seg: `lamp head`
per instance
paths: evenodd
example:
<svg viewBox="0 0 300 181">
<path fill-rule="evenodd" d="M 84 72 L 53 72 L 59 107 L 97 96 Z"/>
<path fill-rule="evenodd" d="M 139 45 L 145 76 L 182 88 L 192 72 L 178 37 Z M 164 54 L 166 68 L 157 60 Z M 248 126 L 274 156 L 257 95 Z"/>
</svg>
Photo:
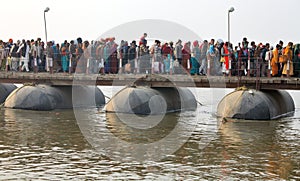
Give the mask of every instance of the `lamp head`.
<svg viewBox="0 0 300 181">
<path fill-rule="evenodd" d="M 227 11 L 229 12 L 233 12 L 234 10 L 234 8 L 232 7 Z"/>
<path fill-rule="evenodd" d="M 48 12 L 50 9 L 51 8 L 47 7 L 46 8 L 44 11 L 44 12 Z"/>
</svg>

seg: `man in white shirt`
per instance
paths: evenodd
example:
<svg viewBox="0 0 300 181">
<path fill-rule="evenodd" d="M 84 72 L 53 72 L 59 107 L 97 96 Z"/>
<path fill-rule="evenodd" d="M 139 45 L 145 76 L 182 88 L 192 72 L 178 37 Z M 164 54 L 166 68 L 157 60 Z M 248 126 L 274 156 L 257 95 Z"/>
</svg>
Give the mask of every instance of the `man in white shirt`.
<svg viewBox="0 0 300 181">
<path fill-rule="evenodd" d="M 20 71 L 23 71 L 25 67 L 27 73 L 28 72 L 29 72 L 28 64 L 29 62 L 29 57 L 30 45 L 29 47 L 30 42 L 28 41 L 22 40 L 22 43 L 17 52 L 21 54 L 21 57 L 19 65 Z M 23 67 L 22 65 L 23 62 Z"/>
</svg>

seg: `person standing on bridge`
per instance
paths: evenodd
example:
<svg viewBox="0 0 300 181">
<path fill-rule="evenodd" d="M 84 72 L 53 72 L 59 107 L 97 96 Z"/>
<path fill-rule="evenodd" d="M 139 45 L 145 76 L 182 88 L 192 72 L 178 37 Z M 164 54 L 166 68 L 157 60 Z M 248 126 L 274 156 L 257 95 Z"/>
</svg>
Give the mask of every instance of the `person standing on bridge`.
<svg viewBox="0 0 300 181">
<path fill-rule="evenodd" d="M 279 65 L 278 67 L 279 61 L 279 52 L 280 46 L 281 45 L 277 44 L 275 49 L 274 49 L 272 54 L 273 54 L 271 61 L 271 65 L 272 75 L 273 77 L 277 77 L 278 75 L 278 69 Z"/>
<path fill-rule="evenodd" d="M 267 52 L 271 51 L 270 50 L 270 44 L 268 43 L 266 43 L 264 47 L 263 45 L 263 48 L 261 54 L 262 61 L 260 62 L 262 63 L 261 66 L 261 76 L 264 77 L 266 76 L 267 71 L 266 71 L 268 67 L 268 62 L 270 58 L 271 57 L 267 57 Z"/>
<path fill-rule="evenodd" d="M 255 52 L 257 48 L 256 43 L 255 45 L 255 41 L 251 41 L 249 50 L 248 53 L 249 51 L 250 66 L 248 64 L 249 69 L 250 67 L 249 73 L 250 71 L 250 76 L 256 76 L 256 69 L 255 71 L 257 64 L 256 66 L 256 61 L 257 57 L 255 57 Z"/>
<path fill-rule="evenodd" d="M 27 73 L 28 72 L 29 72 L 28 64 L 29 62 L 29 56 L 30 46 L 30 42 L 28 39 L 27 43 L 23 38 L 22 43 L 17 52 L 21 54 L 21 57 L 19 65 L 19 70 L 22 71 L 23 71 L 25 67 Z M 23 66 L 22 64 L 23 62 Z"/>
<path fill-rule="evenodd" d="M 268 69 L 270 68 L 271 70 L 271 63 L 273 55 L 273 46 L 271 46 L 268 51 L 267 51 L 265 55 L 266 67 L 267 71 L 267 75 L 269 75 L 270 72 L 268 71 L 272 71 Z"/>
<path fill-rule="evenodd" d="M 172 50 L 168 43 L 166 41 L 162 47 L 162 59 L 164 66 L 164 72 L 166 73 L 170 73 L 171 58 L 172 54 Z"/>
<path fill-rule="evenodd" d="M 283 55 L 284 51 L 284 47 L 283 46 L 284 44 L 282 40 L 280 40 L 278 44 L 280 45 L 279 52 L 279 57 L 278 72 L 278 76 L 281 77 L 282 75 L 283 67 L 283 63 L 280 62 L 280 57 Z"/>
<path fill-rule="evenodd" d="M 113 38 L 110 38 L 110 45 L 111 43 L 109 52 L 110 54 L 110 73 L 115 74 L 119 73 L 118 72 L 119 66 L 118 67 L 119 62 L 117 58 L 117 55 L 118 45 L 119 44 L 115 43 L 115 37 L 111 37 Z"/>
<path fill-rule="evenodd" d="M 224 76 L 227 75 L 228 75 L 229 71 L 229 60 L 230 54 L 228 42 L 225 42 L 225 43 L 221 49 L 221 55 L 222 59 L 221 57 L 222 68 L 222 72 Z"/>
<path fill-rule="evenodd" d="M 147 42 L 146 37 L 147 37 L 147 33 L 144 33 L 142 37 L 141 37 L 139 42 L 139 46 L 143 44 L 146 46 Z"/>
<path fill-rule="evenodd" d="M 76 63 L 76 46 L 74 42 L 74 40 L 72 40 L 70 41 L 69 52 L 70 56 L 69 61 L 69 73 L 73 73 L 75 71 Z"/>
<path fill-rule="evenodd" d="M 66 73 L 68 69 L 68 61 L 67 63 L 68 58 L 67 55 L 68 57 L 67 52 L 67 42 L 65 42 L 61 44 L 60 52 L 61 54 L 61 59 L 62 69 L 64 73 Z"/>
<path fill-rule="evenodd" d="M 109 74 L 110 72 L 110 51 L 111 47 L 110 47 L 111 45 L 109 41 L 109 38 L 106 38 L 105 41 L 105 45 L 103 51 L 104 63 L 105 61 L 104 65 L 104 69 L 106 74 Z"/>
<path fill-rule="evenodd" d="M 283 55 L 286 56 L 286 60 L 288 61 L 284 62 L 283 63 L 283 68 L 282 75 L 285 76 L 292 76 L 293 74 L 293 64 L 292 60 L 293 56 L 293 50 L 292 52 L 293 43 L 291 42 L 289 42 L 287 46 L 285 48 L 283 52 Z"/>
<path fill-rule="evenodd" d="M 10 51 L 11 59 L 11 70 L 16 71 L 18 71 L 19 61 L 20 57 L 20 53 L 17 53 L 18 50 L 20 45 L 20 41 L 18 39 L 17 43 L 15 43 L 12 47 Z"/>
<path fill-rule="evenodd" d="M 98 60 L 100 61 L 99 64 L 98 69 L 99 67 L 99 72 L 100 74 L 104 74 L 105 73 L 104 68 L 105 61 L 104 54 L 105 42 L 106 44 L 105 39 L 100 39 L 99 44 L 97 48 L 97 50 L 96 55 Z"/>
<path fill-rule="evenodd" d="M 2 62 L 4 61 L 5 57 L 5 46 L 3 41 L 1 39 L 0 42 L 0 70 L 2 70 Z"/>
<path fill-rule="evenodd" d="M 88 63 L 88 59 L 89 60 L 91 56 L 91 52 L 89 47 L 90 45 L 89 40 L 88 42 L 87 40 L 82 43 L 82 53 L 77 64 L 77 68 L 76 72 L 81 73 L 89 73 L 87 67 Z"/>
<path fill-rule="evenodd" d="M 199 43 L 196 39 L 193 43 L 193 45 L 191 55 L 191 67 L 190 74 L 192 75 L 199 74 L 200 61 L 200 56 L 201 52 L 200 51 Z"/>
<path fill-rule="evenodd" d="M 120 72 L 124 72 L 124 68 L 125 66 L 128 62 L 128 50 L 129 48 L 128 43 L 129 42 L 122 40 L 120 44 L 119 50 L 118 51 L 119 59 L 121 59 L 121 65 L 119 65 L 120 69 L 119 70 Z"/>
<path fill-rule="evenodd" d="M 48 42 L 47 44 L 46 51 L 46 71 L 49 72 L 50 70 L 50 73 L 53 73 L 53 65 L 54 55 L 54 51 L 52 47 L 53 46 L 52 42 Z"/>
<path fill-rule="evenodd" d="M 206 75 L 207 71 L 207 55 L 208 45 L 208 41 L 206 40 L 204 40 L 200 47 L 200 62 L 201 62 L 199 70 L 199 74 L 202 75 Z"/>
<path fill-rule="evenodd" d="M 187 71 L 188 74 L 190 74 L 191 62 L 190 63 L 191 55 L 191 44 L 192 43 L 189 42 L 185 43 L 183 48 L 182 51 L 182 64 L 183 68 Z"/>
<path fill-rule="evenodd" d="M 131 68 L 126 68 L 127 73 L 131 73 L 134 72 L 135 64 L 135 60 L 137 56 L 136 47 L 137 47 L 136 45 L 136 41 L 132 41 L 132 43 L 131 43 L 129 48 L 128 49 L 128 67 L 129 67 Z"/>
<path fill-rule="evenodd" d="M 207 60 L 209 73 L 210 74 L 212 69 L 213 69 L 212 67 L 214 60 L 216 56 L 215 47 L 215 40 L 213 39 L 212 38 L 208 46 L 207 56 Z"/>
<path fill-rule="evenodd" d="M 180 66 L 182 63 L 182 50 L 183 46 L 182 45 L 182 41 L 179 39 L 175 45 L 174 50 L 174 55 L 175 59 L 174 66 L 174 73 L 183 73 L 181 72 L 181 68 Z M 178 67 L 177 65 L 178 63 Z"/>
<path fill-rule="evenodd" d="M 33 49 L 33 59 L 34 57 L 33 63 L 34 71 L 37 72 L 38 72 L 39 68 L 38 69 L 38 65 L 41 65 L 42 62 L 41 57 L 43 55 L 42 50 L 41 44 L 39 40 L 39 38 L 32 47 Z"/>
<path fill-rule="evenodd" d="M 144 45 L 144 43 L 139 46 L 139 52 L 138 50 L 140 65 L 140 73 L 145 73 L 147 74 L 151 72 L 151 67 L 149 51 L 147 44 L 147 40 Z"/>
</svg>

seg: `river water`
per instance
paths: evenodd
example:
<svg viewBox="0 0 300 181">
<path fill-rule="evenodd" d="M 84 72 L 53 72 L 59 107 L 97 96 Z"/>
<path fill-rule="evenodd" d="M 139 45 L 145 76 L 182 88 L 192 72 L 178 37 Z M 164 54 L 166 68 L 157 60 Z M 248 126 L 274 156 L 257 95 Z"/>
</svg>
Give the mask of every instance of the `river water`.
<svg viewBox="0 0 300 181">
<path fill-rule="evenodd" d="M 272 121 L 238 121 L 221 124 L 214 115 L 217 104 L 224 95 L 231 90 L 216 91 L 211 89 L 196 89 L 197 99 L 204 106 L 198 106 L 197 111 L 191 112 L 166 114 L 162 119 L 161 123 L 150 129 L 137 131 L 120 120 L 120 115 L 112 114 L 107 114 L 96 108 L 75 111 L 71 110 L 60 110 L 39 112 L 35 111 L 4 109 L 0 109 L 0 180 L 7 180 L 64 180 L 68 179 L 91 180 L 229 180 L 300 180 L 300 92 L 294 91 L 290 92 L 295 101 L 296 109 L 295 116 Z M 137 150 L 134 145 L 147 145 L 154 146 L 146 149 L 153 150 L 148 156 L 140 157 L 139 152 L 144 149 Z M 177 140 L 167 141 L 163 146 L 159 140 L 166 140 L 175 128 L 177 124 L 181 124 L 181 129 L 175 133 Z M 108 97 L 113 94 L 109 87 L 100 87 Z M 109 137 L 114 137 L 122 141 L 113 140 Z M 133 117 L 133 122 L 141 118 Z"/>
</svg>

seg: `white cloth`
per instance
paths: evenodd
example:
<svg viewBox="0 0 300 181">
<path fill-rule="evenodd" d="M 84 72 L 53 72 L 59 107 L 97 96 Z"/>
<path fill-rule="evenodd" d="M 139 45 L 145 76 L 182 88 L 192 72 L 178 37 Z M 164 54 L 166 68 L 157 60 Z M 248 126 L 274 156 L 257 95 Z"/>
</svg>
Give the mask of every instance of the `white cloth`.
<svg viewBox="0 0 300 181">
<path fill-rule="evenodd" d="M 25 54 L 24 58 L 30 59 L 29 58 L 29 54 L 30 48 L 28 44 L 24 45 L 25 44 L 22 44 L 17 51 L 18 54 L 25 45 L 26 47 L 27 45 Z M 22 55 L 22 57 L 23 57 L 23 56 Z"/>
<path fill-rule="evenodd" d="M 24 69 L 25 68 L 28 73 L 29 71 L 28 65 L 29 61 L 29 58 L 22 57 L 20 62 L 23 62 L 23 66 L 21 68 L 22 72 Z"/>
<path fill-rule="evenodd" d="M 160 71 L 160 62 L 154 62 L 153 65 L 153 70 L 155 73 L 159 73 Z"/>
<path fill-rule="evenodd" d="M 19 48 L 17 52 L 19 53 L 24 46 L 26 46 L 26 49 L 25 56 L 21 56 L 19 64 L 19 66 L 22 66 L 21 69 L 23 72 L 24 68 L 25 68 L 28 73 L 29 69 L 28 67 L 29 59 L 29 54 L 30 48 L 28 44 L 22 44 Z M 22 64 L 23 62 L 23 65 Z"/>
</svg>

